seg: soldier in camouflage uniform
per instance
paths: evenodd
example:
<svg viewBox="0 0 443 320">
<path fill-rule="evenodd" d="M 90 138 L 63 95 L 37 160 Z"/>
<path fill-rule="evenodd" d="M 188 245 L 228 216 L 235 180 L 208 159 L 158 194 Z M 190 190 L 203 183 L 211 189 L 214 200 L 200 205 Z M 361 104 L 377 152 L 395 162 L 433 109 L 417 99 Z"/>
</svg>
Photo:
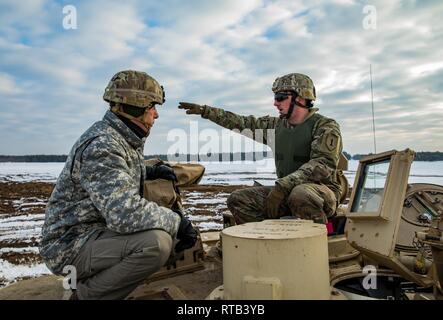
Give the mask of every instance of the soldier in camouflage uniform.
<svg viewBox="0 0 443 320">
<path fill-rule="evenodd" d="M 199 114 L 203 117 L 231 130 L 237 129 L 249 136 L 252 130 L 252 138 L 270 146 L 274 153 L 277 176 L 274 186 L 260 186 L 234 191 L 228 199 L 227 204 L 235 219 L 238 224 L 288 216 L 313 220 L 318 223 L 326 223 L 328 218 L 334 214 L 342 192 L 338 177 L 337 167 L 342 149 L 342 141 L 339 125 L 333 120 L 317 113 L 318 109 L 313 107 L 313 102 L 316 98 L 315 88 L 311 79 L 307 75 L 292 73 L 278 78 L 274 82 L 272 89 L 275 95 L 274 104 L 280 112 L 280 117 L 272 117 L 268 116 L 257 118 L 253 116 L 241 116 L 225 110 L 204 105 L 181 102 L 179 108 L 187 110 L 186 114 Z"/>
<path fill-rule="evenodd" d="M 142 281 L 163 266 L 172 252 L 174 238 L 179 239 L 174 251 L 180 251 L 193 246 L 196 239 L 196 233 L 188 219 L 177 213 L 143 198 L 143 180 L 160 178 L 175 179 L 172 169 L 164 166 L 145 167 L 143 153 L 144 143 L 158 115 L 155 104 L 164 104 L 164 90 L 155 79 L 143 72 L 127 70 L 117 73 L 110 81 L 104 93 L 104 100 L 110 103 L 110 108 L 102 120 L 95 123 L 82 135 L 74 145 L 48 202 L 40 247 L 40 253 L 49 269 L 57 275 L 65 273 L 64 267 L 70 265 L 76 268 L 78 280 L 74 297 L 81 299 L 120 299 L 125 297 Z"/>
</svg>

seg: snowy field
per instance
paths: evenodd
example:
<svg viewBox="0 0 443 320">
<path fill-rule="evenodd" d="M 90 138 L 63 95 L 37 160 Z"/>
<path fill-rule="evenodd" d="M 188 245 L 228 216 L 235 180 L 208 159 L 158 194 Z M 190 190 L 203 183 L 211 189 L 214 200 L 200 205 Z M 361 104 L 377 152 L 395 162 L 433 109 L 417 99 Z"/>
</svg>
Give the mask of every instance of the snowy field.
<svg viewBox="0 0 443 320">
<path fill-rule="evenodd" d="M 44 218 L 44 209 L 47 199 L 29 196 L 11 201 L 13 210 L 0 215 L 0 279 L 0 286 L 10 283 L 17 279 L 51 273 L 39 260 L 37 247 Z M 272 185 L 276 177 L 273 159 L 261 160 L 263 161 L 251 162 L 240 161 L 234 162 L 201 162 L 207 168 L 200 185 L 251 185 L 256 181 L 264 185 Z M 184 204 L 190 219 L 201 231 L 218 230 L 222 229 L 222 213 L 227 211 L 226 200 L 229 195 L 226 191 L 199 191 L 184 192 L 185 197 Z M 48 182 L 54 184 L 65 163 L 0 163 L 0 183 L 13 182 Z M 409 183 L 430 183 L 443 185 L 443 161 L 438 162 L 413 162 Z M 350 161 L 348 170 L 345 174 L 352 186 L 359 161 Z M 7 260 L 3 259 L 6 255 L 10 256 L 26 257 L 26 259 Z M 383 176 L 386 172 L 379 166 L 379 176 Z M 5 204 L 7 199 L 0 199 Z"/>
<path fill-rule="evenodd" d="M 266 185 L 271 185 L 276 176 L 273 158 L 254 162 L 250 161 L 218 162 L 199 162 L 206 167 L 205 175 L 200 184 L 219 184 L 242 185 L 252 185 L 254 180 Z M 55 182 L 65 163 L 0 163 L 0 182 L 5 182 L 9 181 L 20 182 L 38 181 L 47 182 Z M 414 162 L 412 165 L 409 183 L 430 183 L 443 185 L 443 161 L 437 161 L 435 162 Z M 345 174 L 352 186 L 358 165 L 358 161 L 352 159 L 349 163 L 349 169 Z"/>
</svg>

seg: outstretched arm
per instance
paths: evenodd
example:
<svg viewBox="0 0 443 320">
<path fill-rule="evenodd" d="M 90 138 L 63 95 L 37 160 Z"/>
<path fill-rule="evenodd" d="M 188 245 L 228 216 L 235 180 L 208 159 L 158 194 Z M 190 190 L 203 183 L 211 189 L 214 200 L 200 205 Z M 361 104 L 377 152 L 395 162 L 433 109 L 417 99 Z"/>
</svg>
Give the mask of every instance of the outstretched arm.
<svg viewBox="0 0 443 320">
<path fill-rule="evenodd" d="M 267 144 L 267 134 L 266 129 L 274 129 L 276 126 L 279 118 L 267 116 L 257 118 L 253 116 L 243 116 L 218 108 L 212 107 L 205 105 L 200 105 L 192 103 L 180 102 L 179 109 L 183 109 L 186 110 L 186 114 L 199 114 L 203 118 L 207 119 L 225 128 L 232 130 L 238 130 L 243 134 L 255 140 L 264 139 L 260 142 Z M 260 130 L 260 134 L 258 134 L 257 130 Z"/>
</svg>

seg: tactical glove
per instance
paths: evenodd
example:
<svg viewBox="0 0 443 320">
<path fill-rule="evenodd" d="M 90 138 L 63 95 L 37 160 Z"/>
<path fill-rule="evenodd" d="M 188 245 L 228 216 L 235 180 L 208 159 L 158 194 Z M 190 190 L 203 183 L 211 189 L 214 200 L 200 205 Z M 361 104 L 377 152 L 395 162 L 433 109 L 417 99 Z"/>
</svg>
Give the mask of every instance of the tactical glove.
<svg viewBox="0 0 443 320">
<path fill-rule="evenodd" d="M 176 244 L 175 248 L 175 252 L 180 252 L 186 249 L 188 249 L 194 246 L 194 245 L 197 240 L 197 232 L 193 227 L 191 223 L 186 217 L 182 216 L 182 217 L 179 228 L 177 234 L 177 239 L 180 241 Z"/>
<path fill-rule="evenodd" d="M 178 180 L 176 175 L 172 168 L 168 165 L 162 164 L 163 165 L 146 166 L 146 180 L 151 180 L 162 179 L 169 180 L 177 182 Z"/>
<path fill-rule="evenodd" d="M 268 217 L 272 219 L 276 219 L 280 217 L 281 215 L 279 211 L 279 208 L 285 197 L 285 194 L 283 190 L 279 186 L 275 186 L 271 191 L 267 197 L 266 200 L 265 207 L 265 211 Z"/>
<path fill-rule="evenodd" d="M 206 106 L 192 103 L 184 102 L 179 102 L 179 104 L 178 108 L 180 109 L 184 109 L 186 110 L 186 114 L 203 114 Z"/>
</svg>

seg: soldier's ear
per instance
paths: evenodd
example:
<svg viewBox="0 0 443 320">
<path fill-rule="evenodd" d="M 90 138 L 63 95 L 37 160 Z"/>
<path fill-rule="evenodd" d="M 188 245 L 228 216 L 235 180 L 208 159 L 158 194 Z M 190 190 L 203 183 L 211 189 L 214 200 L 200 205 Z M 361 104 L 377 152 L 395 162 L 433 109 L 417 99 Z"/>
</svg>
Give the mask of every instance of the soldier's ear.
<svg viewBox="0 0 443 320">
<path fill-rule="evenodd" d="M 297 96 L 296 99 L 296 101 L 304 105 L 306 105 L 306 100 L 303 98 L 299 96 Z"/>
</svg>

